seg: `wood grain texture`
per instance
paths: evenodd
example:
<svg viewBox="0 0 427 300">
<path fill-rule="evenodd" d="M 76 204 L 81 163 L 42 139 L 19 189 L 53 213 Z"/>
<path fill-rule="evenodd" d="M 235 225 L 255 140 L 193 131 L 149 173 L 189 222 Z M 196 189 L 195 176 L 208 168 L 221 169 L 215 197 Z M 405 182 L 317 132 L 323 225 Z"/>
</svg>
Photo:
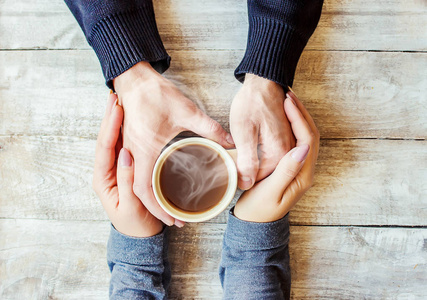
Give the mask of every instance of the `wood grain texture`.
<svg viewBox="0 0 427 300">
<path fill-rule="evenodd" d="M 412 226 L 427 225 L 427 181 L 427 141 L 357 140 L 324 140 L 321 146 L 314 186 L 297 205 L 291 214 L 291 224 L 318 225 L 397 225 Z M 95 141 L 68 137 L 0 137 L 0 191 L 0 218 L 27 218 L 73 220 L 106 220 L 106 216 L 96 196 L 91 189 L 91 180 Z M 225 222 L 225 212 L 211 222 Z"/>
<path fill-rule="evenodd" d="M 427 112 L 427 53 L 383 53 L 320 51 L 305 51 L 301 59 L 297 71 L 294 88 L 313 116 L 321 133 L 322 138 L 388 138 L 425 139 L 427 135 L 427 123 L 425 119 Z M 83 51 L 0 51 L 0 64 L 8 67 L 0 69 L 0 135 L 16 134 L 73 136 L 95 138 L 98 130 L 108 92 L 104 85 L 99 64 L 91 50 Z M 171 69 L 164 74 L 173 81 L 208 114 L 228 129 L 229 106 L 240 85 L 234 78 L 233 71 L 241 58 L 242 52 L 226 51 L 172 51 L 173 63 Z"/>
<path fill-rule="evenodd" d="M 427 51 L 427 6 L 424 0 L 410 0 L 406 1 L 390 0 L 369 1 L 365 0 L 328 0 L 324 2 L 323 13 L 316 31 L 308 45 L 308 49 L 335 50 L 395 50 Z M 224 0 L 211 1 L 205 0 L 159 0 L 154 2 L 157 22 L 164 44 L 168 50 L 189 49 L 245 49 L 248 28 L 246 1 Z M 5 0 L 0 3 L 0 49 L 88 49 L 89 47 L 79 27 L 63 1 L 57 0 L 53 1 L 43 0 L 32 3 L 24 0 Z"/>
<path fill-rule="evenodd" d="M 51 1 L 47 0 L 43 0 L 36 2 L 21 0 L 16 1 L 10 0 L 0 1 L 0 49 L 38 49 L 79 48 L 90 48 L 77 22 L 67 7 L 64 1 L 58 0 Z"/>
<path fill-rule="evenodd" d="M 407 1 L 403 4 L 397 0 L 383 0 L 374 2 L 365 0 L 352 1 L 348 0 L 325 0 L 322 15 L 317 28 L 306 49 L 327 50 L 406 50 L 423 51 L 427 50 L 427 42 L 425 38 L 427 34 L 427 6 L 425 2 L 418 0 Z M 167 49 L 245 49 L 248 29 L 246 1 L 223 0 L 214 2 L 206 0 L 201 1 L 197 0 L 175 1 L 166 0 L 157 2 L 155 6 L 159 30 L 165 45 Z"/>
<path fill-rule="evenodd" d="M 108 222 L 68 222 L 29 220 L 0 220 L 0 298 L 5 300 L 16 299 L 108 299 L 108 292 L 109 272 L 106 261 L 106 244 L 109 232 Z"/>
<path fill-rule="evenodd" d="M 291 228 L 290 250 L 292 275 L 292 299 L 422 299 L 427 293 L 425 282 L 427 271 L 426 243 L 427 233 L 426 229 L 334 227 L 310 227 L 299 226 Z M 107 299 L 109 274 L 106 262 L 105 248 L 109 230 L 108 222 L 47 221 L 40 220 L 0 220 L 0 298 L 5 299 Z M 217 272 L 221 253 L 222 234 L 225 228 L 225 224 L 188 224 L 182 230 L 172 229 L 170 241 L 170 258 L 172 265 L 171 299 L 184 299 L 191 295 L 191 299 L 220 299 L 222 292 Z"/>
<path fill-rule="evenodd" d="M 312 114 L 323 136 L 314 185 L 291 212 L 291 235 L 292 299 L 423 299 L 427 298 L 427 146 L 427 4 L 425 0 L 325 0 L 321 20 L 299 63 L 293 88 Z M 109 275 L 105 250 L 110 223 L 91 187 L 95 141 L 108 94 L 97 58 L 87 43 L 77 23 L 62 0 L 48 1 L 2 0 L 0 7 L 0 299 L 107 299 Z M 228 129 L 229 106 L 240 85 L 233 77 L 233 72 L 243 55 L 247 36 L 246 0 L 155 0 L 154 4 L 160 33 L 172 60 L 172 67 L 165 75 L 212 117 Z M 222 295 L 218 274 L 222 237 L 228 215 L 224 213 L 205 224 L 187 224 L 183 230 L 171 229 L 170 257 L 173 275 L 170 299 L 221 299 Z M 59 51 L 37 51 L 41 49 L 63 49 Z"/>
</svg>

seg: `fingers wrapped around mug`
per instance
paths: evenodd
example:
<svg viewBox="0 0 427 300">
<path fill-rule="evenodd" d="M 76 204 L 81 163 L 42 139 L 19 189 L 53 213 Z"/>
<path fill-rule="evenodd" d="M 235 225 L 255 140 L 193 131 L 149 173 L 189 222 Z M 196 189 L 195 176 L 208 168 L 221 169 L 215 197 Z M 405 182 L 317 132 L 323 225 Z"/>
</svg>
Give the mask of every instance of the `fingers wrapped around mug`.
<svg viewBox="0 0 427 300">
<path fill-rule="evenodd" d="M 162 229 L 162 223 L 149 213 L 138 198 L 134 195 L 132 187 L 134 180 L 134 164 L 132 156 L 126 149 L 122 148 L 121 135 L 121 127 L 123 119 L 123 110 L 121 106 L 117 104 L 117 95 L 110 94 L 105 115 L 101 124 L 101 128 L 98 136 L 95 157 L 95 162 L 93 180 L 93 187 L 100 199 L 103 206 L 115 228 L 120 232 L 126 235 L 137 237 L 148 237 L 159 233 Z"/>
<path fill-rule="evenodd" d="M 282 158 L 274 171 L 270 176 L 258 183 L 250 190 L 244 193 L 237 203 L 234 212 L 235 216 L 245 221 L 262 222 L 272 222 L 284 217 L 310 187 L 313 183 L 314 169 L 317 158 L 319 146 L 319 134 L 311 117 L 300 101 L 296 98 L 288 96 L 284 103 L 284 108 L 291 125 L 296 141 L 296 146 Z"/>
</svg>

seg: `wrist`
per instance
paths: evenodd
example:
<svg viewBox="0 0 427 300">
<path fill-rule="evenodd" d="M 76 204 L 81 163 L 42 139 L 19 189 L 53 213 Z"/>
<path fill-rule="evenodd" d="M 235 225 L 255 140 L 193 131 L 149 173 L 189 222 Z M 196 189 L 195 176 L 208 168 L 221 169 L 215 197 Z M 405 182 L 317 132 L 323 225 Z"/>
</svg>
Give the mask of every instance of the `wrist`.
<svg viewBox="0 0 427 300">
<path fill-rule="evenodd" d="M 115 78 L 113 80 L 113 84 L 114 88 L 118 95 L 119 95 L 126 91 L 130 89 L 137 83 L 141 82 L 145 82 L 154 78 L 163 77 L 151 66 L 150 62 L 142 61 L 136 64 Z"/>
<path fill-rule="evenodd" d="M 243 85 L 245 86 L 259 88 L 267 89 L 276 88 L 281 88 L 281 86 L 277 83 L 273 81 L 255 74 L 249 73 L 245 74 L 245 79 Z"/>
</svg>

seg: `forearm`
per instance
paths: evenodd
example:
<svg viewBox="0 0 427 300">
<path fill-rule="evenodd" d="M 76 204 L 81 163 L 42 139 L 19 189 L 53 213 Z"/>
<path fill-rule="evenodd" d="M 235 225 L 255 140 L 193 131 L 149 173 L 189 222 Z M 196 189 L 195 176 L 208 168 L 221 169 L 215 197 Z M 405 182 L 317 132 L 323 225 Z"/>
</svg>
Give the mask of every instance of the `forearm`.
<svg viewBox="0 0 427 300">
<path fill-rule="evenodd" d="M 161 234 L 146 238 L 134 238 L 119 233 L 112 225 L 107 250 L 107 258 L 109 267 L 111 272 L 110 289 L 110 299 L 166 299 L 171 276 L 170 272 L 170 268 L 167 257 L 167 235 L 166 228 Z"/>
<path fill-rule="evenodd" d="M 220 278 L 224 291 L 224 299 L 289 299 L 291 278 L 290 274 L 288 245 L 289 239 L 289 227 L 288 216 L 274 222 L 268 223 L 259 223 L 242 221 L 238 219 L 230 213 L 229 219 L 226 231 L 224 235 L 223 249 L 220 270 Z"/>
<path fill-rule="evenodd" d="M 248 0 L 249 31 L 246 52 L 240 64 L 235 71 L 235 75 L 238 80 L 243 81 L 246 73 L 251 73 L 268 79 L 278 83 L 284 87 L 292 85 L 296 67 L 302 52 L 308 41 L 315 29 L 319 20 L 323 3 L 323 0 L 308 0 L 304 1 L 292 0 Z"/>
<path fill-rule="evenodd" d="M 64 0 L 77 20 L 85 35 L 88 42 L 94 50 L 101 64 L 106 82 L 109 87 L 113 89 L 112 80 L 127 70 L 140 61 L 145 61 L 150 62 L 157 71 L 162 73 L 169 67 L 170 59 L 163 45 L 156 25 L 152 1 L 148 0 L 136 1 L 138 0 L 112 0 L 108 1 L 98 0 Z"/>
</svg>

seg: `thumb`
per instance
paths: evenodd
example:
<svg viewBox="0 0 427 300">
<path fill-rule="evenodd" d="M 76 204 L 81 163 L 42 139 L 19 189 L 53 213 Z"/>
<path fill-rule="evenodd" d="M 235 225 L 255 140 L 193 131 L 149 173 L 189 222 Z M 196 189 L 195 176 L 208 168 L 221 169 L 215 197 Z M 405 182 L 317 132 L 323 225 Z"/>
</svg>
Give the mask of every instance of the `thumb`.
<svg viewBox="0 0 427 300">
<path fill-rule="evenodd" d="M 299 173 L 310 150 L 310 146 L 306 144 L 294 148 L 290 151 L 281 159 L 276 168 L 274 172 L 262 182 L 264 191 L 265 190 L 273 191 L 279 194 L 281 199 L 282 195 L 286 189 L 289 185 Z"/>
<path fill-rule="evenodd" d="M 234 142 L 231 136 L 231 134 L 227 133 L 219 123 L 211 118 L 200 110 L 193 116 L 188 124 L 188 129 L 201 136 L 207 138 L 216 142 L 225 148 L 231 148 L 234 146 Z"/>
<path fill-rule="evenodd" d="M 133 160 L 128 150 L 122 147 L 119 154 L 118 161 L 119 166 L 117 169 L 117 182 L 119 197 L 119 201 L 118 205 L 123 206 L 138 205 L 139 201 L 133 192 L 134 172 L 133 164 Z"/>
</svg>

